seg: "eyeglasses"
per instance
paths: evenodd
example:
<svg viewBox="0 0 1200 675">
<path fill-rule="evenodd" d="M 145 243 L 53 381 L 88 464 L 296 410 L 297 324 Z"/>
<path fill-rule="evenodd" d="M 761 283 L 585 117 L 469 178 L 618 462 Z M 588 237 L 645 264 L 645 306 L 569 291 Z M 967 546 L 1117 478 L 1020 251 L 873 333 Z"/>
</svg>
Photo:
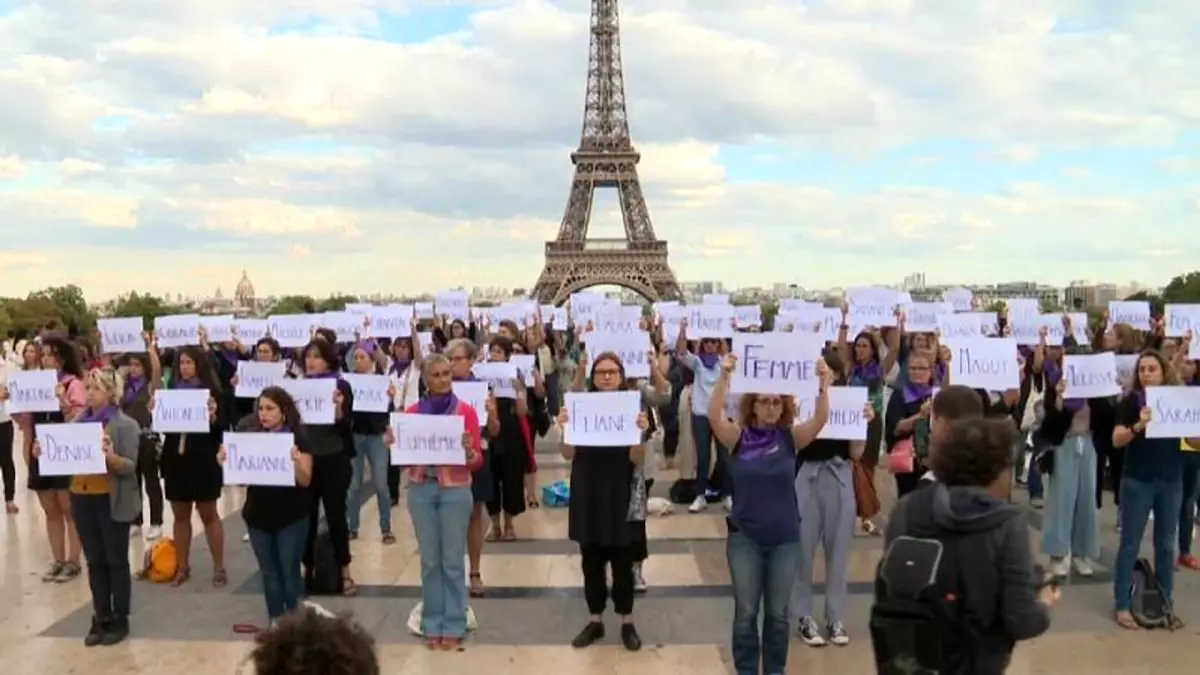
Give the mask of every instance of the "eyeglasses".
<svg viewBox="0 0 1200 675">
<path fill-rule="evenodd" d="M 760 398 L 755 399 L 755 405 L 760 405 L 766 407 L 782 407 L 783 403 L 783 400 L 779 398 Z"/>
<path fill-rule="evenodd" d="M 618 377 L 621 375 L 621 371 L 618 369 L 613 369 L 605 368 L 603 369 L 598 369 L 594 371 L 594 377 Z"/>
</svg>

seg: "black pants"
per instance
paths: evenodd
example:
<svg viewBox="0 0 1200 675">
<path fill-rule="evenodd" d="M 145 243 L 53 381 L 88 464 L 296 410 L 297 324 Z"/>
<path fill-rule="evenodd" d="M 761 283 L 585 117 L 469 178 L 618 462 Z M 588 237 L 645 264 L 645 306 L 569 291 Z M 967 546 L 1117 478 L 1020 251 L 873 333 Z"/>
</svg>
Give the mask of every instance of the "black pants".
<svg viewBox="0 0 1200 675">
<path fill-rule="evenodd" d="M 919 462 L 914 462 L 914 471 L 910 473 L 900 473 L 894 474 L 895 481 L 897 489 L 897 496 L 901 497 L 915 490 L 921 486 L 921 478 L 924 474 L 926 470 Z"/>
<path fill-rule="evenodd" d="M 149 501 L 150 521 L 151 526 L 159 526 L 163 525 L 164 503 L 163 488 L 160 478 L 157 439 L 152 436 L 143 435 L 140 439 L 137 466 L 137 476 L 140 492 L 143 488 Z M 143 523 L 141 512 L 133 523 L 140 527 Z"/>
<path fill-rule="evenodd" d="M 528 465 L 525 448 L 511 442 L 506 442 L 502 452 L 495 454 L 488 453 L 484 456 L 490 463 L 493 484 L 492 499 L 486 503 L 488 515 L 495 517 L 502 512 L 510 516 L 520 515 L 526 510 L 524 477 L 525 469 Z"/>
<path fill-rule="evenodd" d="M 1098 445 L 1096 449 L 1097 455 L 1097 473 L 1096 498 L 1097 508 L 1102 508 L 1102 498 L 1105 482 L 1105 462 L 1107 459 L 1108 473 L 1115 504 L 1120 505 L 1120 486 L 1124 462 L 1125 448 L 1118 448 L 1108 447 L 1102 448 Z"/>
<path fill-rule="evenodd" d="M 648 541 L 646 533 L 646 520 L 630 523 L 630 526 L 634 529 L 636 541 L 632 545 L 632 560 L 637 563 L 644 562 L 648 557 Z M 648 496 L 654 484 L 654 479 L 650 478 L 645 481 L 646 491 Z"/>
<path fill-rule="evenodd" d="M 351 561 L 347 515 L 347 500 L 352 471 L 349 455 L 340 453 L 332 456 L 314 456 L 310 489 L 312 500 L 303 563 L 305 567 L 311 569 L 313 562 L 313 553 L 322 509 L 339 567 L 347 567 Z"/>
<path fill-rule="evenodd" d="M 679 441 L 680 431 L 678 421 L 670 424 L 664 423 L 663 446 L 664 457 L 671 458 L 676 456 Z"/>
<path fill-rule="evenodd" d="M 388 486 L 391 503 L 393 506 L 398 504 L 400 493 L 400 481 L 402 473 L 401 467 L 393 465 L 388 466 Z"/>
<path fill-rule="evenodd" d="M 16 476 L 14 460 L 14 425 L 12 421 L 0 423 L 0 475 L 2 475 L 5 502 L 11 502 L 15 500 Z"/>
<path fill-rule="evenodd" d="M 109 494 L 91 495 L 71 494 L 70 499 L 73 518 L 86 561 L 88 578 L 95 616 L 101 619 L 124 618 L 130 616 L 132 580 L 128 554 L 130 539 L 130 524 L 117 522 L 111 516 L 110 498 Z"/>
<path fill-rule="evenodd" d="M 601 615 L 605 611 L 609 594 L 606 567 L 611 567 L 612 584 L 611 597 L 615 613 L 620 616 L 632 615 L 634 600 L 634 579 L 633 574 L 634 546 L 610 546 L 580 545 L 585 597 L 589 613 L 593 615 Z"/>
</svg>

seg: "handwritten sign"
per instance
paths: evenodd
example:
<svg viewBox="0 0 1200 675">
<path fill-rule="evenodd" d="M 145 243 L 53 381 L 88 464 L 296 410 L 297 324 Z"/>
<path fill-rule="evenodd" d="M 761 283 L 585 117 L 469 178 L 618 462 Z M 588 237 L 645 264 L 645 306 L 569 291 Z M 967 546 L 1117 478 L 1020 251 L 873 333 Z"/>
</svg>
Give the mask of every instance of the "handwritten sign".
<svg viewBox="0 0 1200 675">
<path fill-rule="evenodd" d="M 1017 343 L 1011 338 L 958 338 L 951 341 L 945 341 L 951 352 L 951 383 L 989 391 L 1004 391 L 1019 387 L 1019 373 Z"/>
<path fill-rule="evenodd" d="M 1010 319 L 1026 317 L 1031 317 L 1039 315 L 1041 311 L 1039 301 L 1034 298 L 1008 298 L 1003 300 L 1005 306 Z"/>
<path fill-rule="evenodd" d="M 916 302 L 907 308 L 905 320 L 905 328 L 909 333 L 922 332 L 936 332 L 938 328 L 938 320 L 940 316 L 953 314 L 953 308 L 950 303 L 942 302 Z"/>
<path fill-rule="evenodd" d="M 761 313 L 761 307 L 758 305 L 740 305 L 735 307 L 735 323 L 737 328 L 760 328 L 763 324 Z"/>
<path fill-rule="evenodd" d="M 286 366 L 283 362 L 273 362 L 239 361 L 237 371 L 238 384 L 235 389 L 235 397 L 240 398 L 257 398 L 265 388 L 273 386 L 280 386 L 285 378 Z"/>
<path fill-rule="evenodd" d="M 55 372 L 47 370 L 32 370 L 30 371 L 9 371 L 7 382 L 8 398 L 5 408 L 9 414 L 44 412 L 60 412 L 61 405 L 56 393 L 58 382 Z"/>
<path fill-rule="evenodd" d="M 1146 438 L 1191 438 L 1200 437 L 1200 387 L 1178 386 L 1167 386 L 1163 387 L 1146 387 L 1146 405 L 1152 409 L 1151 419 L 1146 429 Z"/>
<path fill-rule="evenodd" d="M 165 389 L 154 392 L 154 407 L 152 415 L 152 430 L 161 433 L 206 433 L 210 431 L 210 424 L 208 402 L 211 395 L 208 389 Z"/>
<path fill-rule="evenodd" d="M 103 354 L 117 354 L 133 352 L 144 352 L 148 349 L 143 337 L 144 327 L 144 320 L 140 317 L 123 317 L 121 318 L 102 318 L 97 320 L 97 326 L 101 339 L 101 349 Z"/>
<path fill-rule="evenodd" d="M 1068 354 L 1063 356 L 1063 378 L 1066 383 L 1064 398 L 1082 399 L 1101 398 L 1119 395 L 1122 391 L 1115 356 L 1112 352 L 1102 352 L 1097 354 L 1077 355 Z"/>
<path fill-rule="evenodd" d="M 363 318 L 348 312 L 327 311 L 321 317 L 321 327 L 327 328 L 333 331 L 336 335 L 338 343 L 353 343 L 361 336 L 369 333 L 369 327 Z"/>
<path fill-rule="evenodd" d="M 1182 338 L 1188 335 L 1188 331 L 1194 331 L 1193 342 L 1200 342 L 1200 304 L 1166 304 L 1164 308 L 1164 334 L 1168 337 Z"/>
<path fill-rule="evenodd" d="M 370 335 L 374 338 L 390 338 L 394 339 L 411 337 L 413 312 L 413 307 L 409 305 L 390 305 L 385 307 L 373 308 L 370 317 Z"/>
<path fill-rule="evenodd" d="M 815 393 L 818 386 L 817 373 L 823 341 L 814 334 L 792 333 L 737 333 L 733 339 L 733 352 L 739 359 L 730 384 L 731 393 L 777 394 L 802 396 Z"/>
<path fill-rule="evenodd" d="M 891 327 L 896 325 L 895 310 L 900 301 L 899 295 L 896 290 L 880 288 L 854 288 L 847 291 L 847 303 L 849 307 L 849 313 L 856 315 L 859 319 L 859 326 Z"/>
<path fill-rule="evenodd" d="M 452 392 L 460 401 L 472 407 L 476 412 L 481 426 L 486 426 L 488 419 L 487 402 L 489 395 L 488 382 L 480 381 L 457 381 L 452 383 Z"/>
<path fill-rule="evenodd" d="M 314 315 L 302 314 L 292 314 L 288 315 L 274 315 L 267 318 L 270 334 L 282 348 L 303 348 L 311 340 L 313 327 Z"/>
<path fill-rule="evenodd" d="M 1139 359 L 1139 355 L 1135 354 L 1118 354 L 1114 355 L 1118 376 L 1118 380 L 1125 391 L 1132 387 L 1136 377 L 1137 363 Z"/>
<path fill-rule="evenodd" d="M 730 305 L 730 298 L 728 293 L 707 293 L 702 295 L 702 304 L 707 305 Z"/>
<path fill-rule="evenodd" d="M 247 345 L 251 345 L 268 336 L 269 330 L 269 325 L 267 319 L 247 318 L 238 318 L 233 321 L 232 329 L 237 340 Z"/>
<path fill-rule="evenodd" d="M 868 424 L 864 412 L 868 399 L 868 387 L 833 386 L 828 389 L 830 411 L 828 420 L 817 437 L 824 439 L 854 441 L 863 441 L 867 439 Z M 797 410 L 795 425 L 803 424 L 813 417 L 815 407 L 816 391 L 797 399 Z"/>
<path fill-rule="evenodd" d="M 472 371 L 475 377 L 488 383 L 494 395 L 498 398 L 504 398 L 515 399 L 517 394 L 514 382 L 518 375 L 515 364 L 507 362 L 483 362 L 473 366 Z"/>
<path fill-rule="evenodd" d="M 510 361 L 516 368 L 520 376 L 528 387 L 533 387 L 535 384 L 536 357 L 532 354 L 511 354 Z"/>
<path fill-rule="evenodd" d="M 961 288 L 953 288 L 945 290 L 942 294 L 943 301 L 950 304 L 955 312 L 970 312 L 973 308 L 973 292 L 967 289 Z"/>
<path fill-rule="evenodd" d="M 959 314 L 940 314 L 935 319 L 937 332 L 942 340 L 950 340 L 962 338 L 970 338 L 983 337 L 983 327 L 977 314 L 969 313 Z"/>
<path fill-rule="evenodd" d="M 387 394 L 390 384 L 390 378 L 385 375 L 348 373 L 342 376 L 350 386 L 354 394 L 352 412 L 375 413 L 385 413 L 389 411 L 390 400 Z"/>
<path fill-rule="evenodd" d="M 199 345 L 200 317 L 196 314 L 160 316 L 154 319 L 154 328 L 158 346 L 162 349 Z"/>
<path fill-rule="evenodd" d="M 67 423 L 35 425 L 35 437 L 39 445 L 38 470 L 42 476 L 102 475 L 107 473 L 107 467 L 103 452 L 103 426 L 99 423 Z"/>
<path fill-rule="evenodd" d="M 568 413 L 568 425 L 564 432 L 564 443 L 576 446 L 605 447 L 632 447 L 641 443 L 642 432 L 636 424 L 641 411 L 641 394 L 636 391 L 609 392 L 567 393 L 564 400 Z"/>
<path fill-rule="evenodd" d="M 275 432 L 240 433 L 227 432 L 222 436 L 227 458 L 223 467 L 224 484 L 228 486 L 242 485 L 255 486 L 292 487 L 296 485 L 295 465 L 291 455 L 295 442 L 293 433 Z"/>
<path fill-rule="evenodd" d="M 233 342 L 234 336 L 234 317 L 230 315 L 223 316 L 199 316 L 200 327 L 204 329 L 207 340 L 211 344 L 228 343 Z"/>
<path fill-rule="evenodd" d="M 460 415 L 433 415 L 406 413 L 393 413 L 391 417 L 391 428 L 396 441 L 390 449 L 391 464 L 397 466 L 462 466 L 466 464 L 466 451 L 462 444 L 466 421 Z"/>
<path fill-rule="evenodd" d="M 641 379 L 650 377 L 650 368 L 649 355 L 652 348 L 649 334 L 643 330 L 635 333 L 616 334 L 595 332 L 591 334 L 586 345 L 589 363 L 594 363 L 598 356 L 606 352 L 616 353 L 621 360 L 627 378 Z"/>
<path fill-rule="evenodd" d="M 435 308 L 438 314 L 453 320 L 470 321 L 470 294 L 465 291 L 443 291 L 435 295 Z"/>
<path fill-rule="evenodd" d="M 1151 330 L 1150 320 L 1151 314 L 1149 302 L 1145 301 L 1109 301 L 1109 325 L 1128 324 L 1134 329 L 1147 331 Z"/>
<path fill-rule="evenodd" d="M 709 338 L 720 339 L 733 337 L 736 311 L 732 305 L 724 304 L 686 306 L 687 328 L 688 339 L 697 340 Z"/>
<path fill-rule="evenodd" d="M 631 334 L 641 331 L 640 324 L 642 317 L 641 308 L 637 306 L 606 306 L 596 310 L 592 320 L 594 333 L 623 334 Z M 582 340 L 590 339 L 592 333 L 590 331 Z"/>
<path fill-rule="evenodd" d="M 280 386 L 292 396 L 296 403 L 304 424 L 321 425 L 334 425 L 336 415 L 333 398 L 337 383 L 336 378 L 316 378 L 314 379 L 286 379 L 282 381 Z"/>
</svg>

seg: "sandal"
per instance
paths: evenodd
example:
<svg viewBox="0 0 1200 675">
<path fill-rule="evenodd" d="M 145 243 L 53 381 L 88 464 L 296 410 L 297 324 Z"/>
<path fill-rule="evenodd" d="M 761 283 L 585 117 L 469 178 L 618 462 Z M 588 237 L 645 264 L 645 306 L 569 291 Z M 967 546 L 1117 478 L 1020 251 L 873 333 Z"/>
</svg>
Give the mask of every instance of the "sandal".
<svg viewBox="0 0 1200 675">
<path fill-rule="evenodd" d="M 1140 628 L 1130 611 L 1119 611 L 1115 613 L 1114 619 L 1117 625 L 1126 630 L 1138 630 Z"/>
<path fill-rule="evenodd" d="M 513 542 L 517 541 L 517 536 L 513 527 L 511 525 L 505 528 L 502 536 L 502 540 L 506 542 Z"/>
<path fill-rule="evenodd" d="M 864 534 L 871 536 L 881 536 L 882 532 L 877 527 L 873 521 L 869 519 L 864 519 L 861 528 Z"/>
<path fill-rule="evenodd" d="M 224 588 L 228 582 L 228 576 L 225 569 L 219 569 L 213 572 L 212 584 L 214 588 Z"/>
<path fill-rule="evenodd" d="M 433 650 L 437 650 L 441 648 L 442 638 L 438 637 L 426 637 L 424 644 L 426 649 Z"/>
<path fill-rule="evenodd" d="M 464 651 L 463 639 L 461 638 L 442 637 L 439 647 L 441 651 Z"/>
<path fill-rule="evenodd" d="M 343 578 L 343 584 L 342 595 L 345 597 L 352 597 L 357 596 L 357 586 L 353 578 L 348 575 Z"/>
<path fill-rule="evenodd" d="M 396 537 L 390 532 L 386 533 L 382 536 L 382 543 L 385 545 L 394 545 L 397 541 Z"/>
<path fill-rule="evenodd" d="M 469 587 L 469 596 L 476 598 L 482 598 L 486 596 L 486 590 L 483 585 L 480 573 L 470 573 L 469 578 L 470 582 Z"/>
<path fill-rule="evenodd" d="M 540 508 L 540 503 L 538 499 L 534 498 L 530 498 L 527 502 L 527 508 L 532 509 L 536 509 Z"/>
<path fill-rule="evenodd" d="M 171 587 L 179 587 L 186 583 L 190 578 L 190 566 L 185 565 L 178 568 L 174 578 L 171 583 Z"/>
<path fill-rule="evenodd" d="M 501 535 L 497 527 L 490 527 L 485 537 L 485 542 L 497 542 L 501 540 Z"/>
</svg>

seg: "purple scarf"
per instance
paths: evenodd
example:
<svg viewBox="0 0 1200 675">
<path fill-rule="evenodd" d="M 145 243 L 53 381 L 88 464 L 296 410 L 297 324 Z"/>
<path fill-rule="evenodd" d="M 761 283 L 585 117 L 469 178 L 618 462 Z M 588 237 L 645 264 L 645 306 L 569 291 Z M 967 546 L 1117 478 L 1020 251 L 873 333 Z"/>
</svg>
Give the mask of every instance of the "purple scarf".
<svg viewBox="0 0 1200 675">
<path fill-rule="evenodd" d="M 235 349 L 222 348 L 220 351 L 221 355 L 228 364 L 236 368 L 238 363 L 241 359 L 241 354 Z"/>
<path fill-rule="evenodd" d="M 1063 375 L 1061 368 L 1054 362 L 1047 360 L 1043 364 L 1043 373 L 1047 387 L 1056 387 Z M 1063 398 L 1064 409 L 1074 414 L 1080 410 L 1086 401 L 1086 399 L 1078 398 Z"/>
<path fill-rule="evenodd" d="M 780 438 L 783 430 L 777 427 L 752 427 L 743 429 L 738 448 L 738 457 L 747 460 L 755 460 L 763 457 L 771 451 L 780 447 Z"/>
<path fill-rule="evenodd" d="M 710 370 L 717 366 L 720 356 L 717 354 L 701 352 L 697 354 L 700 361 L 705 368 Z"/>
<path fill-rule="evenodd" d="M 440 415 L 452 414 L 458 407 L 459 401 L 451 391 L 450 393 L 438 395 L 429 395 L 421 399 L 418 403 L 417 411 L 419 414 Z"/>
<path fill-rule="evenodd" d="M 452 376 L 452 380 L 455 382 L 468 382 L 479 381 L 472 372 L 468 377 L 463 378 Z"/>
<path fill-rule="evenodd" d="M 856 381 L 867 382 L 867 383 L 882 379 L 883 375 L 881 365 L 878 361 L 871 360 L 866 363 L 854 365 L 851 370 L 851 379 Z"/>
<path fill-rule="evenodd" d="M 362 340 L 355 345 L 355 350 L 360 349 L 366 353 L 368 357 L 374 358 L 376 352 L 378 348 L 378 344 L 373 340 L 367 339 L 369 340 Z"/>
<path fill-rule="evenodd" d="M 403 361 L 394 358 L 389 372 L 390 373 L 398 377 L 406 371 L 412 362 L 411 358 Z"/>
<path fill-rule="evenodd" d="M 94 423 L 98 422 L 105 426 L 117 413 L 118 409 L 115 405 L 109 405 L 97 411 L 92 410 L 89 406 L 84 412 L 76 421 L 81 423 L 85 422 Z"/>
<path fill-rule="evenodd" d="M 180 379 L 173 381 L 171 388 L 174 389 L 201 389 L 205 387 L 202 381 L 198 378 L 193 378 L 189 380 Z"/>
<path fill-rule="evenodd" d="M 932 394 L 932 385 L 928 384 L 918 384 L 910 381 L 905 383 L 903 390 L 903 399 L 906 404 L 912 404 L 929 398 Z"/>
<path fill-rule="evenodd" d="M 131 404 L 141 393 L 146 388 L 148 380 L 144 377 L 139 378 L 129 377 L 125 382 L 123 395 L 121 401 L 121 406 L 125 407 Z"/>
<path fill-rule="evenodd" d="M 326 371 L 328 372 L 317 374 L 311 374 L 305 373 L 304 379 L 335 379 L 339 377 L 340 373 L 336 371 Z"/>
</svg>

